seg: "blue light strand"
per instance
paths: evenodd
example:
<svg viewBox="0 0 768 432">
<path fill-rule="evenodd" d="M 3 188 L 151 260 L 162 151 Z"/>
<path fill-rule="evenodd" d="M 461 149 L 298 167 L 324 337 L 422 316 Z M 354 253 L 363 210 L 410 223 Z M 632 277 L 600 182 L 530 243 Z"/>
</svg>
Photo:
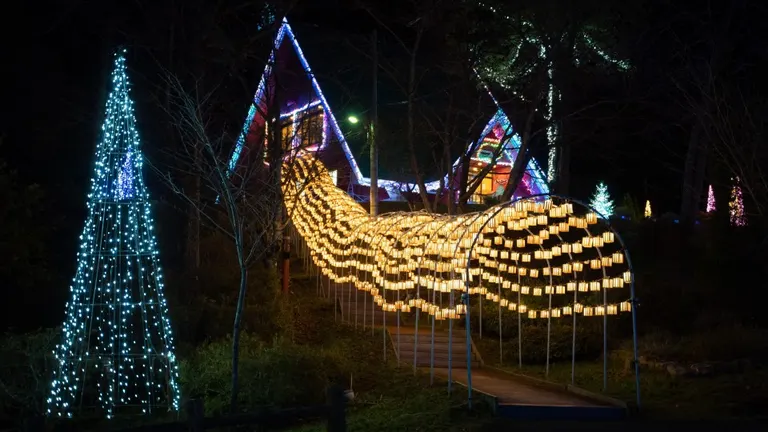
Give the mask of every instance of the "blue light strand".
<svg viewBox="0 0 768 432">
<path fill-rule="evenodd" d="M 47 415 L 70 418 L 81 408 L 98 407 L 108 419 L 114 417 L 118 411 L 150 413 L 155 409 L 178 410 L 180 402 L 178 379 L 178 363 L 174 353 L 174 342 L 168 315 L 168 307 L 163 291 L 164 286 L 147 189 L 142 175 L 143 159 L 140 151 L 124 58 L 121 52 L 116 57 L 112 80 L 113 87 L 107 102 L 105 120 L 102 126 L 102 138 L 96 148 L 96 160 L 87 204 L 88 214 L 80 239 L 80 250 L 77 256 L 77 269 L 70 288 L 71 297 L 66 306 L 66 317 L 62 327 L 62 339 L 54 351 L 56 365 L 47 402 Z"/>
<path fill-rule="evenodd" d="M 267 81 L 275 61 L 275 56 L 285 37 L 289 38 L 304 70 L 309 78 L 319 100 L 312 102 L 299 110 L 320 104 L 326 114 L 323 122 L 332 128 L 351 167 L 356 181 L 359 185 L 370 186 L 370 177 L 364 177 L 331 109 L 286 18 L 284 18 L 283 23 L 278 30 L 269 59 L 259 83 L 240 135 L 237 141 L 228 165 L 231 174 L 234 170 L 245 145 L 248 131 L 257 111 L 256 107 L 265 102 L 264 94 L 266 90 Z M 548 193 L 549 189 L 542 171 L 535 159 L 531 158 L 528 164 L 527 169 L 540 193 Z M 495 123 L 511 131 L 511 126 L 508 118 L 500 107 L 486 126 L 480 139 L 486 136 Z M 383 179 L 378 179 L 379 186 L 388 189 L 396 189 L 405 188 L 419 194 L 419 185 Z M 425 189 L 429 192 L 435 192 L 440 189 L 441 179 L 425 183 Z M 319 150 L 324 149 L 328 142 L 326 135 L 326 125 L 324 124 L 323 132 L 324 136 Z M 456 168 L 459 164 L 461 158 L 457 158 L 452 167 Z M 291 115 L 292 113 L 282 113 L 281 117 Z M 447 182 L 448 174 L 441 180 Z M 492 98 L 498 107 L 498 103 L 491 93 Z M 511 156 L 508 149 L 505 149 L 507 156 Z M 519 141 L 519 137 L 515 133 L 514 137 Z"/>
</svg>

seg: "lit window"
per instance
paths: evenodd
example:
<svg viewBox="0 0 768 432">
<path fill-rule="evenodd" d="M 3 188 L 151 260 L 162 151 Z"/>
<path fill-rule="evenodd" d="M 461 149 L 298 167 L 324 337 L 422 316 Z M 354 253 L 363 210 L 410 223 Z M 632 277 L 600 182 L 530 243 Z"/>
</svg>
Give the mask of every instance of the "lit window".
<svg viewBox="0 0 768 432">
<path fill-rule="evenodd" d="M 334 185 L 338 185 L 338 170 L 332 170 L 334 171 L 330 171 L 329 173 L 332 179 Z"/>
<path fill-rule="evenodd" d="M 299 110 L 288 114 L 283 114 L 282 127 L 282 139 L 283 151 L 289 152 L 292 148 L 307 149 L 316 146 L 320 146 L 322 143 L 324 119 L 324 113 L 321 105 L 316 104 L 307 107 L 303 107 Z"/>
</svg>

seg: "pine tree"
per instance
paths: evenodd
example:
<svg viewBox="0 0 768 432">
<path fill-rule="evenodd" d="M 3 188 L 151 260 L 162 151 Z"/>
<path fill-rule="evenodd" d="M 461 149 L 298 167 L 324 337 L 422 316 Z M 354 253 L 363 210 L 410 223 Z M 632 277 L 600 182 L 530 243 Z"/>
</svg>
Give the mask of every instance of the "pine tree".
<svg viewBox="0 0 768 432">
<path fill-rule="evenodd" d="M 610 197 L 607 187 L 604 182 L 600 182 L 597 186 L 597 188 L 590 202 L 590 206 L 598 212 L 598 216 L 602 218 L 609 218 L 613 214 L 614 208 L 614 204 Z"/>
<path fill-rule="evenodd" d="M 716 209 L 716 205 L 715 198 L 712 186 L 710 185 L 709 184 L 707 202 L 706 212 L 709 213 L 714 212 Z"/>
<path fill-rule="evenodd" d="M 645 206 L 644 213 L 644 217 L 646 218 L 650 218 L 652 217 L 652 213 L 651 204 L 649 200 L 647 200 Z"/>
<path fill-rule="evenodd" d="M 734 226 L 745 226 L 747 221 L 744 212 L 744 206 L 741 188 L 739 178 L 737 177 L 732 188 L 729 204 L 730 223 Z"/>
<path fill-rule="evenodd" d="M 117 413 L 146 413 L 179 409 L 178 368 L 168 314 L 148 192 L 142 176 L 143 157 L 140 150 L 124 57 L 121 53 L 116 55 L 112 77 L 112 89 L 106 105 L 106 117 L 102 127 L 102 137 L 96 148 L 96 158 L 87 205 L 88 214 L 80 240 L 76 274 L 70 288 L 71 297 L 67 304 L 61 342 L 55 350 L 56 366 L 46 409 L 49 415 L 70 417 L 81 409 L 98 408 L 110 419 Z"/>
</svg>

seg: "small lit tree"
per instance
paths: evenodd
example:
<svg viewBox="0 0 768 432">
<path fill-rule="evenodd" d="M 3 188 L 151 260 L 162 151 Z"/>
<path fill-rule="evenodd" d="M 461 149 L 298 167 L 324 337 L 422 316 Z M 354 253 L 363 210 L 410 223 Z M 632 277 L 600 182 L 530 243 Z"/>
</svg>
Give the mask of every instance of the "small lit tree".
<svg viewBox="0 0 768 432">
<path fill-rule="evenodd" d="M 715 211 L 716 209 L 716 205 L 715 198 L 712 186 L 710 184 L 708 190 L 707 204 L 706 211 L 707 213 L 711 213 Z"/>
<path fill-rule="evenodd" d="M 614 213 L 614 203 L 609 194 L 607 186 L 604 182 L 600 182 L 597 186 L 597 188 L 591 199 L 590 204 L 591 207 L 596 210 L 601 218 L 608 218 Z"/>
<path fill-rule="evenodd" d="M 647 200 L 645 206 L 644 213 L 644 217 L 646 218 L 650 218 L 652 217 L 652 213 L 651 204 L 649 200 Z"/>
<path fill-rule="evenodd" d="M 744 213 L 744 206 L 741 187 L 740 186 L 739 178 L 737 177 L 731 191 L 731 197 L 729 203 L 729 207 L 730 221 L 733 226 L 746 226 L 746 217 Z"/>
</svg>

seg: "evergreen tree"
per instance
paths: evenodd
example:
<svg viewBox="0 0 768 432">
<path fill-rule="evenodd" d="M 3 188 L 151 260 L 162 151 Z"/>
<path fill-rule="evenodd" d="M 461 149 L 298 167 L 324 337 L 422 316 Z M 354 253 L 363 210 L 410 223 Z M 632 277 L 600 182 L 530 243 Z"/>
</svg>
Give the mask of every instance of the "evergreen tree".
<svg viewBox="0 0 768 432">
<path fill-rule="evenodd" d="M 646 218 L 650 218 L 652 217 L 652 213 L 651 204 L 649 200 L 647 200 L 645 206 L 644 213 L 644 217 Z"/>
<path fill-rule="evenodd" d="M 597 188 L 590 201 L 590 206 L 598 212 L 598 216 L 602 218 L 608 218 L 614 213 L 614 204 L 609 195 L 607 186 L 604 182 L 600 182 L 597 186 Z"/>
<path fill-rule="evenodd" d="M 80 409 L 98 408 L 110 419 L 118 411 L 128 413 L 148 413 L 158 410 L 179 410 L 178 368 L 168 314 L 148 192 L 142 176 L 143 157 L 140 150 L 124 57 L 121 52 L 115 58 L 111 92 L 106 105 L 106 117 L 102 127 L 102 137 L 96 148 L 96 158 L 88 201 L 88 214 L 80 240 L 76 273 L 70 288 L 71 298 L 67 304 L 61 342 L 55 350 L 56 365 L 47 408 L 48 415 L 70 417 Z"/>
</svg>

